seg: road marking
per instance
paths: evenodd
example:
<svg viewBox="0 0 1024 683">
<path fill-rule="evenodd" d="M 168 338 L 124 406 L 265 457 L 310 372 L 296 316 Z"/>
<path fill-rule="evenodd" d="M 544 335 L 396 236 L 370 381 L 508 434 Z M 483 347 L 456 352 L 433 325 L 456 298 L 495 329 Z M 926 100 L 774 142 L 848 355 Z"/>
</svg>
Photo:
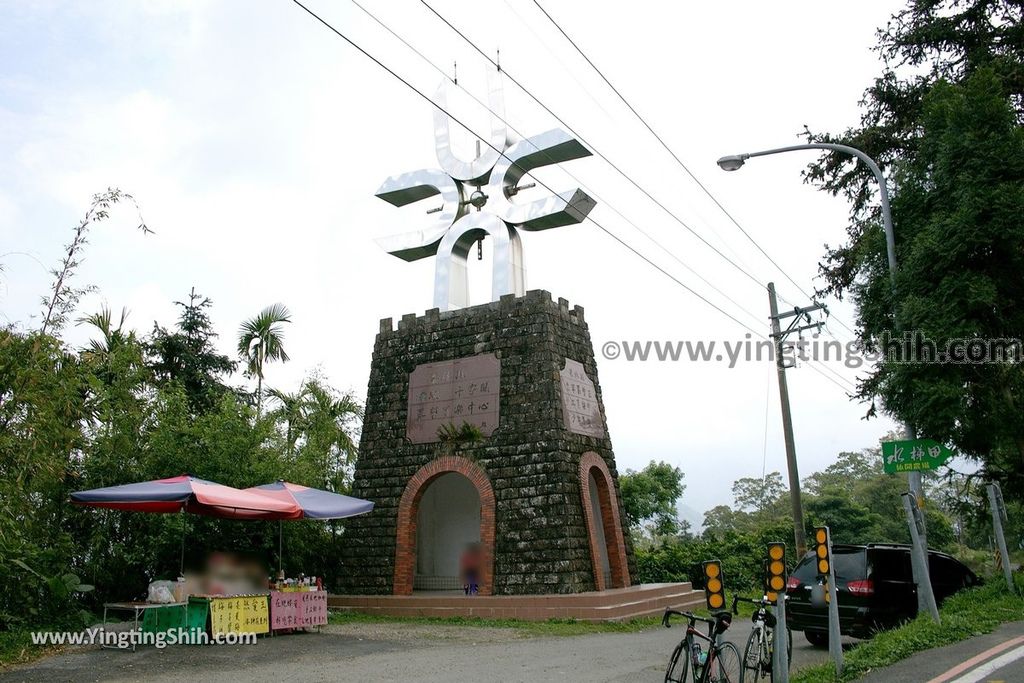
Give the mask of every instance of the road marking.
<svg viewBox="0 0 1024 683">
<path fill-rule="evenodd" d="M 1024 657 L 1024 647 L 1018 647 L 982 665 L 960 678 L 956 679 L 954 683 L 977 683 L 988 677 L 988 675 L 993 673 L 1013 662 Z"/>
<path fill-rule="evenodd" d="M 1020 636 L 999 644 L 963 662 L 945 673 L 930 680 L 928 683 L 944 683 L 951 680 L 960 674 L 985 661 L 1005 650 L 1019 644 L 1024 643 L 1024 636 Z"/>
</svg>

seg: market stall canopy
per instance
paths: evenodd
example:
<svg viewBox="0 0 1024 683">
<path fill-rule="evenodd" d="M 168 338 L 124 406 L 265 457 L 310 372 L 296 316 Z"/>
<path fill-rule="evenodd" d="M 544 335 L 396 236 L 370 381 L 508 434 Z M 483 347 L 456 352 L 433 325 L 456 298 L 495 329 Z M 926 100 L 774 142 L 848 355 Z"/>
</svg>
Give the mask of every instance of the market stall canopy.
<svg viewBox="0 0 1024 683">
<path fill-rule="evenodd" d="M 71 493 L 73 503 L 97 507 L 158 513 L 170 513 L 182 510 L 196 514 L 231 519 L 265 520 L 298 519 L 304 516 L 303 510 L 295 500 L 264 495 L 203 480 L 187 475 L 172 478 L 94 489 Z"/>
<path fill-rule="evenodd" d="M 374 506 L 373 502 L 279 480 L 273 483 L 246 489 L 246 491 L 269 497 L 282 502 L 290 502 L 298 505 L 302 512 L 301 517 L 315 519 L 336 519 L 349 517 L 370 512 Z"/>
</svg>

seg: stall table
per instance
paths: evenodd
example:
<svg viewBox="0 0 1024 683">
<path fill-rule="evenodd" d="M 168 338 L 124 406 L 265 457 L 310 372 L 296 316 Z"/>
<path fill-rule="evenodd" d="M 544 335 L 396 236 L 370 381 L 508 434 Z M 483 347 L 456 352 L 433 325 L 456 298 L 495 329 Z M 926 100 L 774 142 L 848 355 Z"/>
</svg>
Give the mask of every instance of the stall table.
<svg viewBox="0 0 1024 683">
<path fill-rule="evenodd" d="M 189 605 L 209 616 L 210 636 L 215 637 L 231 633 L 247 633 L 264 634 L 269 633 L 269 610 L 267 594 L 255 594 L 251 595 L 227 596 L 190 596 Z"/>
<path fill-rule="evenodd" d="M 169 625 L 165 628 L 158 628 L 157 624 L 161 621 L 169 622 L 178 619 L 176 615 L 180 610 L 184 611 L 184 620 L 187 624 L 188 604 L 184 602 L 174 603 L 152 603 L 136 601 L 134 602 L 124 602 L 104 603 L 104 612 L 101 626 L 104 633 L 106 632 L 108 613 L 112 611 L 129 612 L 133 613 L 134 629 L 137 634 L 140 630 L 139 618 L 143 615 L 143 630 L 153 631 L 162 630 L 168 630 L 173 627 Z M 101 648 L 120 649 L 113 645 L 109 646 L 101 639 Z M 136 651 L 137 643 L 133 641 L 132 646 L 132 651 Z M 175 616 L 171 616 L 173 612 Z"/>
</svg>

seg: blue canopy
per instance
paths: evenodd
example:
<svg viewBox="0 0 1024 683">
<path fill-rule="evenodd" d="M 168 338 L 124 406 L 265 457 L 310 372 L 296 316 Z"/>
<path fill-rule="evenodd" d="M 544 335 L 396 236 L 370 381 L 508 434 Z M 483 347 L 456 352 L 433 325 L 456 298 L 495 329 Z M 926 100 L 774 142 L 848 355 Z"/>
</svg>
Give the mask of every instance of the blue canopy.
<svg viewBox="0 0 1024 683">
<path fill-rule="evenodd" d="M 271 497 L 279 501 L 289 503 L 294 502 L 302 509 L 302 518 L 323 519 L 336 519 L 349 517 L 370 512 L 374 506 L 374 502 L 283 481 L 278 481 L 273 483 L 250 488 L 245 490 Z"/>
</svg>

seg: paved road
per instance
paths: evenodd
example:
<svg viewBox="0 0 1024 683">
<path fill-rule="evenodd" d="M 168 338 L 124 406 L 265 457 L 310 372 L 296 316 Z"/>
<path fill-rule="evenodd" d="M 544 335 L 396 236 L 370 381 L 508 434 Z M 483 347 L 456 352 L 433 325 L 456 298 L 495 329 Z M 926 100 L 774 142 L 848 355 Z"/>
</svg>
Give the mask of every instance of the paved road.
<svg viewBox="0 0 1024 683">
<path fill-rule="evenodd" d="M 0 673 L 0 683 L 78 681 L 150 681 L 175 683 L 200 677 L 214 683 L 289 683 L 303 681 L 531 681 L 552 680 L 577 681 L 662 681 L 667 658 L 683 631 L 679 626 L 668 629 L 658 627 L 635 633 L 617 633 L 567 637 L 530 638 L 517 630 L 408 624 L 359 624 L 326 627 L 324 632 L 266 638 L 251 646 L 169 647 L 165 649 L 141 648 L 136 653 L 107 650 L 81 650 L 50 657 L 27 667 Z M 828 652 L 810 647 L 799 633 L 794 636 L 794 668 L 826 660 Z M 726 635 L 742 649 L 750 628 L 748 620 L 739 620 Z"/>
<path fill-rule="evenodd" d="M 979 636 L 944 647 L 917 654 L 892 666 L 869 674 L 861 680 L 867 683 L 965 683 L 1024 681 L 1024 622 L 1014 622 L 1002 626 L 992 633 Z"/>
</svg>

